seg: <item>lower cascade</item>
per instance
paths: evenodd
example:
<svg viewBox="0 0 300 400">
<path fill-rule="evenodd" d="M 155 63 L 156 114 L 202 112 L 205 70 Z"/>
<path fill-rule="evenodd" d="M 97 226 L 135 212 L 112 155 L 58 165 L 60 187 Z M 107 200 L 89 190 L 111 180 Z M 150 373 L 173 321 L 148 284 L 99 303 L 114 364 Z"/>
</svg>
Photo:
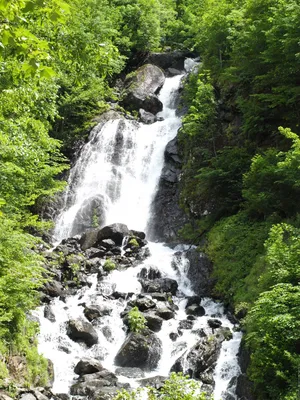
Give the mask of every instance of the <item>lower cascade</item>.
<svg viewBox="0 0 300 400">
<path fill-rule="evenodd" d="M 191 246 L 181 245 L 171 248 L 161 243 L 147 242 L 147 227 L 151 217 L 151 206 L 163 166 L 165 145 L 175 137 L 181 121 L 176 115 L 176 95 L 182 76 L 167 78 L 159 96 L 164 108 L 151 126 L 118 118 L 95 127 L 70 175 L 69 184 L 65 199 L 65 208 L 58 218 L 54 235 L 59 244 L 47 257 L 55 278 L 46 287 L 42 298 L 45 304 L 36 311 L 40 324 L 39 351 L 53 363 L 54 374 L 53 393 L 67 393 L 74 396 L 87 396 L 91 399 L 113 397 L 118 390 L 150 385 L 161 385 L 171 372 L 181 372 L 202 383 L 202 389 L 216 400 L 236 400 L 235 389 L 236 379 L 240 372 L 237 355 L 242 334 L 238 330 L 237 322 L 226 313 L 222 304 L 207 297 L 206 279 L 201 280 L 201 273 L 206 274 L 207 258 Z"/>
</svg>

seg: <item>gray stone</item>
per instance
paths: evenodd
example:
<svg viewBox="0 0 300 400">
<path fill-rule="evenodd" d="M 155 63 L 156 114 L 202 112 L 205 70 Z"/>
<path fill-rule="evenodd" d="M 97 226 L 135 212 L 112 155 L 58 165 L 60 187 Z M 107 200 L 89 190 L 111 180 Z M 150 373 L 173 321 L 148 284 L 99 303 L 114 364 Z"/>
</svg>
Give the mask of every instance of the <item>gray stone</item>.
<svg viewBox="0 0 300 400">
<path fill-rule="evenodd" d="M 148 312 L 143 314 L 146 320 L 148 328 L 154 332 L 158 332 L 160 331 L 162 326 L 163 320 L 160 316 L 156 315 L 154 312 Z"/>
<path fill-rule="evenodd" d="M 79 375 L 93 374 L 93 373 L 102 371 L 104 369 L 101 363 L 98 361 L 94 359 L 86 358 L 82 358 L 77 364 L 74 369 L 74 372 Z"/>
<path fill-rule="evenodd" d="M 187 315 L 200 316 L 204 316 L 205 314 L 205 310 L 202 306 L 195 304 L 188 306 L 185 311 Z"/>
<path fill-rule="evenodd" d="M 70 320 L 67 325 L 67 335 L 73 340 L 77 342 L 83 342 L 89 347 L 93 346 L 94 344 L 98 343 L 98 337 L 97 333 L 93 327 L 89 322 L 85 321 L 81 318 L 76 319 L 78 320 Z"/>
<path fill-rule="evenodd" d="M 49 321 L 53 322 L 57 321 L 56 320 L 53 310 L 51 306 L 47 304 L 46 306 L 45 304 L 44 311 L 44 317 L 48 319 Z"/>
<path fill-rule="evenodd" d="M 124 376 L 130 378 L 143 378 L 145 375 L 143 370 L 139 368 L 118 367 L 115 372 L 118 375 Z"/>
<path fill-rule="evenodd" d="M 164 74 L 160 68 L 150 64 L 145 64 L 133 73 L 127 76 L 125 80 L 125 92 L 122 101 L 123 106 L 129 110 L 136 110 L 143 109 L 148 112 L 155 114 L 162 110 L 162 104 L 156 95 L 159 89 L 163 86 L 165 79 Z"/>
<path fill-rule="evenodd" d="M 175 314 L 174 312 L 166 307 L 162 308 L 158 308 L 156 311 L 156 314 L 160 317 L 165 320 L 168 320 L 174 318 Z"/>
<path fill-rule="evenodd" d="M 144 334 L 135 333 L 131 332 L 127 337 L 125 341 L 118 352 L 115 358 L 115 364 L 122 367 L 136 367 L 140 368 L 144 370 L 152 370 L 156 368 L 158 364 L 161 354 L 161 347 L 162 345 L 160 339 L 154 334 L 149 332 L 147 333 L 143 332 Z"/>
<path fill-rule="evenodd" d="M 148 112 L 143 109 L 139 109 L 139 114 L 141 122 L 145 124 L 153 124 L 156 120 L 155 115 L 151 114 L 153 113 Z"/>
</svg>

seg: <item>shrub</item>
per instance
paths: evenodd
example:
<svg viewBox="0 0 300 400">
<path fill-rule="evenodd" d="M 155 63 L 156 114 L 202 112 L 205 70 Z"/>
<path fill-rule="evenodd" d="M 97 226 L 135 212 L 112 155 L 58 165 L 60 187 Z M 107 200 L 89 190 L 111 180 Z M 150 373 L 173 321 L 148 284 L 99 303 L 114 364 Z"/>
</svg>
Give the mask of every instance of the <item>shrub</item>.
<svg viewBox="0 0 300 400">
<path fill-rule="evenodd" d="M 129 327 L 130 331 L 137 333 L 141 332 L 146 326 L 146 320 L 142 313 L 140 312 L 136 306 L 129 311 L 128 315 Z"/>
<path fill-rule="evenodd" d="M 110 259 L 108 259 L 104 262 L 103 269 L 108 272 L 109 272 L 115 269 L 116 268 L 116 264 Z"/>
</svg>

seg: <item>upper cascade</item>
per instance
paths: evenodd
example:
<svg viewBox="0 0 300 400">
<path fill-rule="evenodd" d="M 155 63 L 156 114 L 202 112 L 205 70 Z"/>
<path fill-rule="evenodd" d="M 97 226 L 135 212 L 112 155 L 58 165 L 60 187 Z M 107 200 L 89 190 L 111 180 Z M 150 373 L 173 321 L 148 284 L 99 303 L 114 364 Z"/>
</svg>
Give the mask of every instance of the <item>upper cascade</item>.
<svg viewBox="0 0 300 400">
<path fill-rule="evenodd" d="M 65 207 L 57 220 L 54 236 L 57 241 L 82 233 L 86 229 L 116 222 L 121 222 L 131 226 L 138 230 L 145 231 L 151 212 L 151 204 L 164 163 L 164 151 L 167 143 L 175 137 L 181 124 L 180 118 L 176 116 L 176 96 L 182 75 L 167 78 L 159 94 L 159 99 L 164 105 L 164 109 L 156 117 L 157 121 L 149 126 L 132 120 L 122 119 L 113 119 L 98 125 L 91 131 L 89 141 L 84 147 L 79 158 L 70 173 L 68 188 L 65 197 Z"/>
</svg>

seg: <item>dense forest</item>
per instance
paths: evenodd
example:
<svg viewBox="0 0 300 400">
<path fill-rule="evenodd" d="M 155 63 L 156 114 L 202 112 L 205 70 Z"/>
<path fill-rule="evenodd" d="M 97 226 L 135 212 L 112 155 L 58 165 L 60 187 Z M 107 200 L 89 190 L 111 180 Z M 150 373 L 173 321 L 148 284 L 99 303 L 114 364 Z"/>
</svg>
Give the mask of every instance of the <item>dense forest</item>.
<svg viewBox="0 0 300 400">
<path fill-rule="evenodd" d="M 59 178 L 68 167 L 73 147 L 78 140 L 85 140 L 93 117 L 108 109 L 110 102 L 117 102 L 119 93 L 115 88 L 116 80 L 132 61 L 152 51 L 189 50 L 202 59 L 199 71 L 186 79 L 182 102 L 188 107 L 179 136 L 180 149 L 184 162 L 181 184 L 181 204 L 191 221 L 181 232 L 185 240 L 202 247 L 214 263 L 215 295 L 227 303 L 242 320 L 245 332 L 243 345 L 250 351 L 251 360 L 248 372 L 258 399 L 293 400 L 297 398 L 298 372 L 300 357 L 300 258 L 300 222 L 299 218 L 300 172 L 299 106 L 300 102 L 300 1 L 294 0 L 0 0 L 0 124 L 0 355 L 0 386 L 13 394 L 13 357 L 20 354 L 27 359 L 26 385 L 44 384 L 47 379 L 47 363 L 37 352 L 33 336 L 38 326 L 26 315 L 40 302 L 38 289 L 50 276 L 45 275 L 42 258 L 37 249 L 43 245 L 41 237 L 52 225 L 40 219 L 39 211 L 47 199 L 64 188 L 64 184 Z"/>
</svg>

